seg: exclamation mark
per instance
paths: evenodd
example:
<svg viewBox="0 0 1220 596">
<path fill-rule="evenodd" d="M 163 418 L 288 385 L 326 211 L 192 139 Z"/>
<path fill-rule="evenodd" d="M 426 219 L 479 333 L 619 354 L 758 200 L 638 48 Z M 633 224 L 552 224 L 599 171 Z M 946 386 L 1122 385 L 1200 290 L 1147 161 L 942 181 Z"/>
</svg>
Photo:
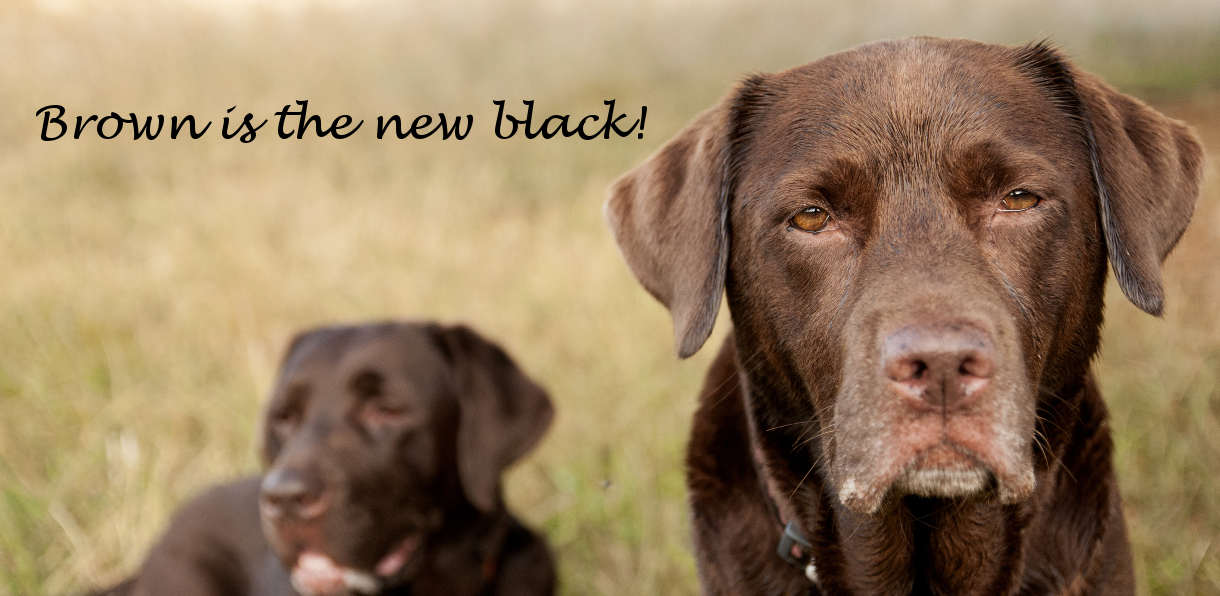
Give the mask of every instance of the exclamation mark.
<svg viewBox="0 0 1220 596">
<path fill-rule="evenodd" d="M 639 131 L 637 134 L 637 139 L 643 139 L 644 133 L 644 128 L 646 119 L 647 111 L 647 106 L 641 106 L 641 116 L 639 120 Z"/>
</svg>

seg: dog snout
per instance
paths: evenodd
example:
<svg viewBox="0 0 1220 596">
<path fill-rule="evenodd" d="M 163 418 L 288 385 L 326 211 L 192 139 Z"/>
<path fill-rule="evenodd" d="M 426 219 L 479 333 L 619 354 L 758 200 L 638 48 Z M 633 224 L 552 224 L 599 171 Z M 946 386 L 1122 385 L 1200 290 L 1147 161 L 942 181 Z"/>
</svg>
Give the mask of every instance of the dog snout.
<svg viewBox="0 0 1220 596">
<path fill-rule="evenodd" d="M 329 500 L 323 484 L 317 476 L 306 471 L 289 468 L 274 468 L 265 476 L 261 485 L 260 498 L 263 513 L 274 519 L 289 517 L 301 520 L 313 519 L 324 513 L 329 506 Z"/>
<path fill-rule="evenodd" d="M 896 393 L 919 405 L 950 411 L 968 406 L 987 390 L 995 370 L 995 352 L 990 337 L 976 325 L 953 323 L 937 323 L 905 326 L 887 335 L 882 346 L 882 373 Z"/>
</svg>

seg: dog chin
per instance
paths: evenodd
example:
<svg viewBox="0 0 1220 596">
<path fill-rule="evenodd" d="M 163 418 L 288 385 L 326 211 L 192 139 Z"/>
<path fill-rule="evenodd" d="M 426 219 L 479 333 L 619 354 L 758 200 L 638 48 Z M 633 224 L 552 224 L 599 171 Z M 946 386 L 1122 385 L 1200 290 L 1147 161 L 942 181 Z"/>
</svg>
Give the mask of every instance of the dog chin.
<svg viewBox="0 0 1220 596">
<path fill-rule="evenodd" d="M 916 496 L 930 498 L 960 499 L 965 498 L 997 498 L 1002 503 L 1012 503 L 1028 496 L 1032 491 L 1034 481 L 1031 469 L 1018 471 L 1008 476 L 999 475 L 995 469 L 966 449 L 947 443 L 941 443 L 925 450 L 904 464 L 897 461 L 872 468 L 871 474 L 847 475 L 840 486 L 839 495 L 841 503 L 854 512 L 869 515 L 877 513 L 890 497 Z"/>
<path fill-rule="evenodd" d="M 917 496 L 931 498 L 964 498 L 992 494 L 996 484 L 994 475 L 983 467 L 923 468 L 909 466 L 887 482 L 881 478 L 873 478 L 862 482 L 853 477 L 846 478 L 839 491 L 839 497 L 842 504 L 855 513 L 869 515 L 877 514 L 890 497 Z"/>
<path fill-rule="evenodd" d="M 993 475 L 983 467 L 973 466 L 962 468 L 942 468 L 908 469 L 895 481 L 894 488 L 899 494 L 929 497 L 957 498 L 978 495 L 989 491 L 993 484 Z"/>
</svg>

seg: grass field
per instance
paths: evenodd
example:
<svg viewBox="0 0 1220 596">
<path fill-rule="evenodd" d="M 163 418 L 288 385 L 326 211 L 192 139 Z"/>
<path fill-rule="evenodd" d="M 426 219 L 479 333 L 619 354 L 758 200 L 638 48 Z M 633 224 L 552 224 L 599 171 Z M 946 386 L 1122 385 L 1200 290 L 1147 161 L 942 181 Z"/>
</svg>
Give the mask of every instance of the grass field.
<svg viewBox="0 0 1220 596">
<path fill-rule="evenodd" d="M 118 579 L 136 566 L 176 505 L 206 485 L 256 470 L 254 429 L 280 350 L 295 329 L 323 322 L 398 317 L 467 321 L 500 340 L 553 392 L 557 422 L 539 450 L 508 476 L 511 506 L 547 534 L 560 561 L 565 594 L 694 594 L 681 459 L 694 395 L 711 352 L 675 361 L 667 314 L 634 283 L 602 225 L 600 207 L 605 187 L 747 72 L 782 69 L 867 40 L 921 33 L 1016 43 L 1050 36 L 1087 67 L 1198 126 L 1212 156 L 1220 155 L 1220 7 L 1203 0 L 1152 5 L 1094 0 L 1065 7 L 1049 2 L 972 3 L 942 0 L 916 11 L 903 4 L 814 2 L 796 7 L 672 2 L 620 4 L 617 8 L 568 8 L 562 3 L 397 8 L 370 4 L 208 8 L 206 3 L 138 5 L 49 1 L 0 7 L 0 284 L 0 594 L 64 594 Z M 1220 594 L 1220 274 L 1220 174 L 1212 161 L 1194 222 L 1165 269 L 1168 314 L 1160 320 L 1141 314 L 1111 287 L 1099 374 L 1112 409 L 1120 474 L 1143 592 L 1155 594 Z M 193 113 L 219 118 L 227 107 L 267 114 L 299 98 L 323 114 L 473 113 L 476 131 L 466 141 L 278 140 L 269 136 L 247 145 L 229 141 L 39 141 L 34 109 L 55 102 L 75 113 Z M 606 98 L 649 107 L 645 139 L 498 141 L 490 135 L 491 100 L 536 98 L 540 112 L 596 113 Z"/>
</svg>

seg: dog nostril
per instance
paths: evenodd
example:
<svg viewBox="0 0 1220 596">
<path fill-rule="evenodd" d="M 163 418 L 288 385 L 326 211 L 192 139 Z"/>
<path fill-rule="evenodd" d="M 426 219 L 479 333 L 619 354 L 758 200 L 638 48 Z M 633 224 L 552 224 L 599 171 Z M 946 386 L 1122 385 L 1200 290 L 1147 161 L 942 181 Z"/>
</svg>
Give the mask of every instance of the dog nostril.
<svg viewBox="0 0 1220 596">
<path fill-rule="evenodd" d="M 888 363 L 886 372 L 891 380 L 898 382 L 909 382 L 922 380 L 926 375 L 928 367 L 927 363 L 922 360 L 914 358 L 899 358 Z"/>
<path fill-rule="evenodd" d="M 994 365 L 990 359 L 981 355 L 968 355 L 962 361 L 959 367 L 958 373 L 962 376 L 969 376 L 981 378 L 989 378 L 993 373 Z"/>
</svg>

